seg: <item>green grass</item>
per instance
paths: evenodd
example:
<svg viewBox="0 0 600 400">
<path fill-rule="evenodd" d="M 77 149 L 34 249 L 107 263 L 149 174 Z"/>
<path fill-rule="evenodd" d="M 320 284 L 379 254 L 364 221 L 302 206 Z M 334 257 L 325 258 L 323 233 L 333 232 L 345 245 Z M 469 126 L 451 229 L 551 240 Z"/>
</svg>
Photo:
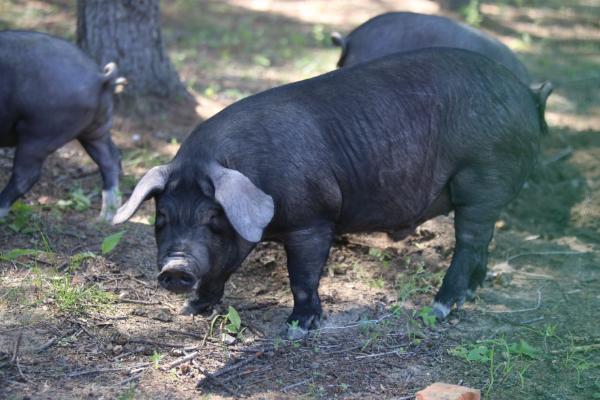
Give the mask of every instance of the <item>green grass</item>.
<svg viewBox="0 0 600 400">
<path fill-rule="evenodd" d="M 112 293 L 101 290 L 93 284 L 88 286 L 73 284 L 70 277 L 67 275 L 50 278 L 51 285 L 49 291 L 49 296 L 53 299 L 55 304 L 59 311 L 70 314 L 84 314 L 89 308 L 102 309 L 115 301 L 115 297 Z"/>
</svg>

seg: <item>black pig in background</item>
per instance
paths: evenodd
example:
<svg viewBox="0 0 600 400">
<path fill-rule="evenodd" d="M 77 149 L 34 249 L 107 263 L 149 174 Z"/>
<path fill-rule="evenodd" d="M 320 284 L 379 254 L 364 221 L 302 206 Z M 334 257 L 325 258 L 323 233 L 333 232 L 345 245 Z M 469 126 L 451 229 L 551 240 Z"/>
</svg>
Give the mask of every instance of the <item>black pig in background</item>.
<svg viewBox="0 0 600 400">
<path fill-rule="evenodd" d="M 40 177 L 42 166 L 47 156 L 70 141 L 76 138 L 99 167 L 103 181 L 101 219 L 109 221 L 120 204 L 119 187 L 120 155 L 111 138 L 113 100 L 112 95 L 117 80 L 117 69 L 114 63 L 107 64 L 102 71 L 92 59 L 70 42 L 41 33 L 25 31 L 1 31 L 0 36 L 0 147 L 16 147 L 12 173 L 9 182 L 0 194 L 0 218 L 7 215 L 12 204 L 32 187 Z"/>
<path fill-rule="evenodd" d="M 406 12 L 392 12 L 379 15 L 367 21 L 355 29 L 345 37 L 338 33 L 332 33 L 332 42 L 343 49 L 337 67 L 346 67 L 398 52 L 403 52 L 431 47 L 449 47 L 465 49 L 480 53 L 503 65 L 514 73 L 516 77 L 526 84 L 530 84 L 530 77 L 526 68 L 509 48 L 496 39 L 474 28 L 446 17 Z"/>
</svg>

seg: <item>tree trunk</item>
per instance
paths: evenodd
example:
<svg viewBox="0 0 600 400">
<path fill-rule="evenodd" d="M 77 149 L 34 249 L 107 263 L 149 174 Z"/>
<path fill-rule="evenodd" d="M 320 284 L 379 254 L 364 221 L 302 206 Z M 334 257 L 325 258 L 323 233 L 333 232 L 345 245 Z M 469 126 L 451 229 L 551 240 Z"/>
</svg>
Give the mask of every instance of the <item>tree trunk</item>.
<svg viewBox="0 0 600 400">
<path fill-rule="evenodd" d="M 128 84 L 124 94 L 134 97 L 146 96 L 169 97 L 187 93 L 163 48 L 160 27 L 159 0 L 78 0 L 77 42 L 80 47 L 89 54 L 102 66 L 110 62 L 116 62 L 121 76 L 126 77 Z"/>
</svg>

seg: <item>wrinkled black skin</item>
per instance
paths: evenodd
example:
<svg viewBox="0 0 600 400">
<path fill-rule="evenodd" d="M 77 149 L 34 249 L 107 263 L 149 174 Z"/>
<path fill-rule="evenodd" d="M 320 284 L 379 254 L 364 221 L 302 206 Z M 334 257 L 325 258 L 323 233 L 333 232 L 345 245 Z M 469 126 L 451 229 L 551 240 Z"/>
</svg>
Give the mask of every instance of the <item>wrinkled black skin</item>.
<svg viewBox="0 0 600 400">
<path fill-rule="evenodd" d="M 168 206 L 177 222 L 157 234 L 159 259 L 176 250 L 204 260 L 193 271 L 201 280 L 194 312 L 201 312 L 206 305 L 215 303 L 221 295 L 223 283 L 253 247 L 234 232 L 225 218 L 218 221 L 226 227 L 220 236 L 208 228 L 210 217 L 219 206 L 214 201 L 207 167 L 214 162 L 241 172 L 274 200 L 275 214 L 262 239 L 283 241 L 295 306 L 287 322 L 298 321 L 301 329 L 317 327 L 322 311 L 317 291 L 321 273 L 328 257 L 334 235 L 339 233 L 383 231 L 405 235 L 427 219 L 455 210 L 456 245 L 453 260 L 435 300 L 449 307 L 464 300 L 469 289 L 474 291 L 485 277 L 487 249 L 499 211 L 517 194 L 535 161 L 542 132 L 542 123 L 534 94 L 503 67 L 478 54 L 461 50 L 440 48 L 395 55 L 266 91 L 237 102 L 198 126 L 182 145 L 172 164 L 174 171 L 165 190 L 158 198 L 158 207 Z"/>
<path fill-rule="evenodd" d="M 112 82 L 106 81 L 98 65 L 78 48 L 67 41 L 41 33 L 21 31 L 1 31 L 0 36 L 0 147 L 16 147 L 12 175 L 8 184 L 0 194 L 0 209 L 6 209 L 18 198 L 28 191 L 39 178 L 43 162 L 47 156 L 73 139 L 78 139 L 99 168 L 103 179 L 103 189 L 108 190 L 117 187 L 120 168 L 120 154 L 111 139 L 110 132 L 112 117 Z"/>
<path fill-rule="evenodd" d="M 474 28 L 446 17 L 406 12 L 392 12 L 377 16 L 367 21 L 352 31 L 345 39 L 345 43 L 342 54 L 338 62 L 338 67 L 346 67 L 398 52 L 405 52 L 430 47 L 450 47 L 464 49 L 480 53 L 501 64 L 510 70 L 524 83 L 529 84 L 531 79 L 526 68 L 509 48 L 496 39 Z"/>
</svg>

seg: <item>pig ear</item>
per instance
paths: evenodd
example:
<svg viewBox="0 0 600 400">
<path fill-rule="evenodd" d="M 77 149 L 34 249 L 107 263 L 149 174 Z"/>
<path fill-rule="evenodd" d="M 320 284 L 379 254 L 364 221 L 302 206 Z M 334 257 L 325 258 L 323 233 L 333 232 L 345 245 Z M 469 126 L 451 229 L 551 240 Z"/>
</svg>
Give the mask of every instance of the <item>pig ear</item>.
<svg viewBox="0 0 600 400">
<path fill-rule="evenodd" d="M 272 198 L 252 183 L 249 178 L 238 171 L 226 168 L 219 165 L 211 168 L 210 174 L 215 190 L 215 199 L 223 208 L 230 222 L 239 235 L 249 242 L 260 242 L 264 229 L 272 219 L 274 214 L 274 204 Z"/>
<path fill-rule="evenodd" d="M 126 221 L 135 213 L 142 203 L 152 195 L 163 190 L 169 178 L 171 168 L 170 165 L 152 167 L 141 179 L 136 186 L 129 200 L 122 206 L 118 209 L 112 220 L 112 224 L 118 224 Z"/>
</svg>

